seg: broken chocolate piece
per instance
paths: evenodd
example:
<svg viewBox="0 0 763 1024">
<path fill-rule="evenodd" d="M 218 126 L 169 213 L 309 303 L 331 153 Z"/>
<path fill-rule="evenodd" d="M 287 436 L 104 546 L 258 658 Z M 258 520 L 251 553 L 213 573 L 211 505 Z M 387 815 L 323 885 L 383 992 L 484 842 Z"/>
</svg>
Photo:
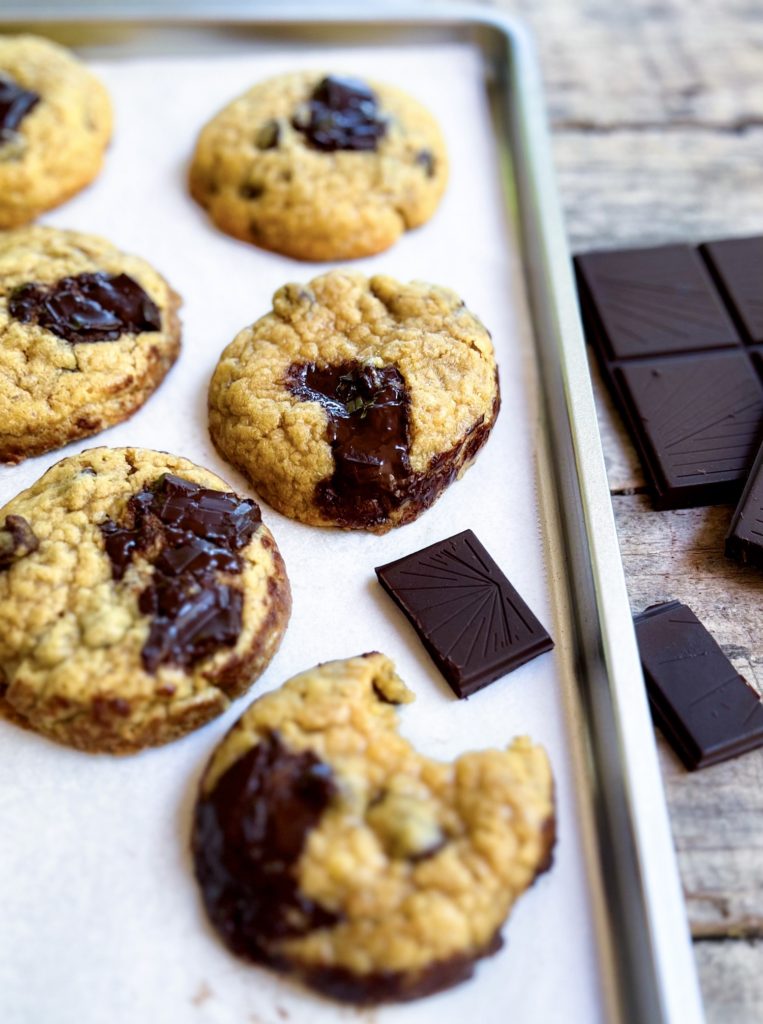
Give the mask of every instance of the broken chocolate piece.
<svg viewBox="0 0 763 1024">
<path fill-rule="evenodd" d="M 650 607 L 635 618 L 636 633 L 649 696 L 657 724 L 690 771 L 716 763 L 763 745 L 763 703 L 757 693 L 736 671 L 727 657 L 690 608 L 676 600 Z"/>
<path fill-rule="evenodd" d="M 725 554 L 743 563 L 763 568 L 763 445 L 762 445 L 749 475 L 747 483 L 733 517 L 725 542 Z"/>
<path fill-rule="evenodd" d="M 340 150 L 373 151 L 387 130 L 387 119 L 378 111 L 376 94 L 359 79 L 329 76 L 319 82 L 304 109 L 297 111 L 292 121 L 293 126 L 304 134 L 314 148 L 326 152 Z"/>
<path fill-rule="evenodd" d="M 39 542 L 30 524 L 24 517 L 11 514 L 6 517 L 4 525 L 0 532 L 0 569 L 7 568 L 16 561 L 37 550 L 39 546 Z"/>
<path fill-rule="evenodd" d="M 35 92 L 25 89 L 8 76 L 0 73 L 0 145 L 12 138 L 23 119 L 40 101 L 40 96 Z"/>
<path fill-rule="evenodd" d="M 300 892 L 294 870 L 310 831 L 315 828 L 336 791 L 331 769 L 309 750 L 297 754 L 289 750 L 274 731 L 261 739 L 223 774 L 209 794 L 201 797 L 197 803 L 192 842 L 197 876 L 209 916 L 233 952 L 260 963 L 276 962 L 270 949 L 274 940 L 301 935 L 313 929 L 333 926 L 339 918 Z"/>
<path fill-rule="evenodd" d="M 217 579 L 217 572 L 239 574 L 244 566 L 237 552 L 248 544 L 262 519 L 256 502 L 228 493 L 205 488 L 167 473 L 152 486 L 130 497 L 122 523 L 109 520 L 100 525 L 115 580 L 121 580 L 134 556 L 139 553 L 154 566 L 152 580 L 139 597 L 139 610 L 152 618 L 150 633 L 141 652 L 145 670 L 154 673 L 161 664 L 192 665 L 214 652 L 218 647 L 235 645 L 241 629 L 243 600 L 241 591 Z"/>
<path fill-rule="evenodd" d="M 749 344 L 763 344 L 763 236 L 715 241 L 703 244 L 700 248 L 722 296 L 726 302 L 741 334 Z"/>
<path fill-rule="evenodd" d="M 100 272 L 83 274 L 62 279 L 50 286 L 33 283 L 22 285 L 11 293 L 8 307 L 11 315 L 19 321 L 38 325 L 71 343 L 87 342 L 91 343 L 115 340 L 125 333 L 138 333 L 161 330 L 161 315 L 157 306 L 138 283 L 126 274 L 112 275 Z"/>
<path fill-rule="evenodd" d="M 465 697 L 553 647 L 553 641 L 470 529 L 375 570 L 380 583 L 407 616 L 429 653 L 457 696 Z"/>
<path fill-rule="evenodd" d="M 588 341 L 595 349 L 605 377 L 630 430 L 658 508 L 680 508 L 737 500 L 763 432 L 763 367 L 736 328 L 743 318 L 735 306 L 729 305 L 731 292 L 718 289 L 699 252 L 686 245 L 672 245 L 658 248 L 584 254 L 575 258 L 582 313 Z"/>
</svg>

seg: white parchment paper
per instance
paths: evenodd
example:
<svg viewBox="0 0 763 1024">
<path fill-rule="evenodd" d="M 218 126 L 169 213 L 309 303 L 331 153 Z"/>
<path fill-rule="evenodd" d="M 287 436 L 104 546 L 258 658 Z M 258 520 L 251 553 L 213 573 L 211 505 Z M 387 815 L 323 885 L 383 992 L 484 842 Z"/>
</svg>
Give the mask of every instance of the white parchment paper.
<svg viewBox="0 0 763 1024">
<path fill-rule="evenodd" d="M 318 662 L 378 648 L 392 656 L 418 700 L 401 711 L 402 732 L 430 756 L 448 759 L 467 749 L 506 744 L 515 734 L 528 733 L 549 751 L 557 783 L 559 837 L 553 868 L 522 898 L 504 930 L 505 948 L 478 967 L 475 979 L 447 993 L 414 1004 L 362 1012 L 338 1006 L 229 954 L 208 926 L 198 897 L 187 847 L 195 786 L 211 749 L 250 701 L 244 697 L 222 719 L 167 747 L 123 759 L 76 753 L 0 720 L 0 1018 L 6 1024 L 266 1024 L 366 1020 L 387 1024 L 431 1021 L 530 1024 L 594 1024 L 604 1018 L 589 885 L 573 790 L 574 781 L 557 654 L 544 655 L 466 701 L 457 701 L 429 660 L 413 631 L 377 583 L 372 568 L 464 529 L 472 527 L 552 635 L 562 628 L 551 605 L 536 485 L 537 392 L 516 251 L 503 213 L 495 152 L 477 52 L 456 43 L 417 48 L 249 52 L 241 42 L 235 52 L 93 61 L 115 99 L 116 133 L 103 175 L 86 192 L 44 219 L 51 224 L 97 233 L 153 262 L 183 297 L 184 347 L 178 364 L 155 396 L 129 422 L 66 449 L 0 471 L 0 502 L 4 503 L 63 456 L 99 444 L 153 447 L 181 454 L 217 472 L 246 494 L 248 485 L 215 454 L 207 434 L 206 389 L 219 353 L 239 329 L 269 310 L 272 292 L 287 280 L 305 281 L 325 269 L 262 252 L 219 233 L 185 192 L 187 164 L 198 128 L 221 106 L 258 79 L 299 67 L 333 69 L 398 83 L 430 107 L 445 130 L 452 163 L 451 183 L 436 218 L 382 255 L 354 263 L 356 269 L 453 286 L 493 332 L 499 362 L 503 405 L 494 433 L 472 469 L 421 520 L 382 537 L 320 530 L 293 523 L 262 507 L 284 556 L 294 592 L 293 616 L 281 650 L 251 693 L 254 697 Z"/>
</svg>

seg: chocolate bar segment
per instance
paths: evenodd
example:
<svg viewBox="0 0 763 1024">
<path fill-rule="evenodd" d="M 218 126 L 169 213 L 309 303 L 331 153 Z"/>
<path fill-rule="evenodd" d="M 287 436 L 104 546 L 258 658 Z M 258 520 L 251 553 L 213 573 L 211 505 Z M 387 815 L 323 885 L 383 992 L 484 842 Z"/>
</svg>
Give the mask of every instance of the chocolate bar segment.
<svg viewBox="0 0 763 1024">
<path fill-rule="evenodd" d="M 644 466 L 648 468 L 660 507 L 668 508 L 735 500 L 757 449 L 763 421 L 763 387 L 744 352 L 727 351 L 707 354 L 700 357 L 681 357 L 620 364 L 614 372 L 629 407 L 635 442 Z"/>
<path fill-rule="evenodd" d="M 752 315 L 757 308 L 753 282 L 740 273 L 741 255 L 721 242 L 708 244 L 700 251 L 685 245 L 579 255 L 574 258 L 586 338 L 596 351 L 605 378 L 626 421 L 639 454 L 657 509 L 681 508 L 737 500 L 763 433 L 763 348 L 753 348 Z M 720 287 L 720 277 L 711 256 L 723 264 L 727 286 Z"/>
<path fill-rule="evenodd" d="M 763 344 L 763 236 L 723 240 L 703 244 L 700 249 L 720 291 L 730 310 L 746 342 L 750 344 Z"/>
<path fill-rule="evenodd" d="M 763 703 L 754 689 L 738 674 L 729 660 L 690 608 L 677 601 L 651 606 L 635 618 L 636 633 L 650 701 L 656 722 L 686 766 L 691 770 L 717 763 L 763 745 Z"/>
<path fill-rule="evenodd" d="M 731 319 L 713 286 L 709 273 L 698 254 L 686 244 L 654 248 L 592 253 L 576 257 L 579 280 L 589 306 L 589 317 L 610 357 L 620 359 L 738 346 L 740 339 Z"/>
<path fill-rule="evenodd" d="M 734 514 L 725 542 L 725 554 L 743 563 L 763 568 L 763 446 L 762 444 L 749 476 L 747 484 Z"/>
<path fill-rule="evenodd" d="M 430 655 L 458 697 L 467 697 L 496 679 L 553 647 L 553 641 L 471 530 L 467 530 L 374 570 L 381 584 L 409 619 Z"/>
</svg>

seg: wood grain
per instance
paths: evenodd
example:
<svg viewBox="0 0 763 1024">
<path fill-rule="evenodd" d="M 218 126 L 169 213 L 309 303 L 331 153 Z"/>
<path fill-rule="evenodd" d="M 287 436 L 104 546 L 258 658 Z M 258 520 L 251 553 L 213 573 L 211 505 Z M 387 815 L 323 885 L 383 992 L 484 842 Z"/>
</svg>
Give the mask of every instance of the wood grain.
<svg viewBox="0 0 763 1024">
<path fill-rule="evenodd" d="M 498 5 L 524 17 L 535 33 L 545 78 L 558 180 L 573 251 L 763 233 L 763 4 L 756 0 L 500 0 Z M 695 773 L 687 772 L 658 733 L 658 747 L 709 1024 L 759 1024 L 763 1019 L 763 750 Z M 630 598 L 635 611 L 669 597 L 688 602 L 747 679 L 763 691 L 763 572 L 738 567 L 723 556 L 723 540 L 732 509 L 726 507 L 655 513 L 646 494 L 639 462 L 591 359 L 601 431 Z"/>
</svg>

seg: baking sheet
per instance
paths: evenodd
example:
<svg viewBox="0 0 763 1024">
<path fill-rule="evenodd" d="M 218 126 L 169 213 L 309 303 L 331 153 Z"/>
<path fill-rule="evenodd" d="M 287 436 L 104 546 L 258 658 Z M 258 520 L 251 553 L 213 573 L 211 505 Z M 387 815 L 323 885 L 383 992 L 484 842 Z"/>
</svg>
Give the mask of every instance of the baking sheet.
<svg viewBox="0 0 763 1024">
<path fill-rule="evenodd" d="M 252 491 L 215 453 L 206 433 L 206 388 L 218 354 L 239 329 L 270 309 L 271 292 L 287 281 L 305 281 L 325 269 L 256 250 L 219 233 L 185 192 L 187 164 L 198 128 L 221 106 L 258 79 L 302 67 L 339 70 L 398 83 L 431 108 L 445 130 L 452 166 L 450 186 L 434 220 L 377 257 L 352 263 L 361 272 L 429 280 L 454 287 L 494 334 L 504 404 L 492 437 L 473 468 L 419 521 L 381 538 L 308 528 L 262 508 L 286 561 L 295 600 L 292 620 L 281 649 L 250 695 L 255 697 L 316 662 L 378 648 L 391 656 L 418 699 L 401 712 L 402 732 L 431 757 L 449 758 L 467 749 L 506 744 L 515 734 L 528 733 L 550 753 L 557 785 L 559 836 L 554 867 L 518 904 L 504 931 L 505 949 L 480 965 L 473 981 L 423 1002 L 361 1013 L 382 1024 L 435 1019 L 459 1021 L 478 1011 L 480 1021 L 587 1022 L 605 1020 L 594 925 L 595 886 L 581 833 L 560 653 L 544 655 L 466 701 L 458 702 L 426 656 L 409 625 L 377 585 L 372 568 L 471 526 L 557 641 L 565 639 L 559 609 L 552 607 L 537 490 L 538 401 L 529 323 L 521 286 L 518 250 L 505 220 L 478 50 L 462 44 L 308 52 L 303 48 L 254 51 L 240 40 L 235 52 L 91 61 L 115 99 L 116 132 L 105 170 L 94 186 L 43 222 L 98 233 L 153 263 L 183 297 L 184 347 L 179 363 L 157 393 L 131 421 L 98 436 L 0 472 L 0 502 L 5 502 L 63 456 L 99 444 L 156 447 L 189 457 L 224 476 L 241 493 Z M 251 699 L 245 697 L 220 719 L 171 746 L 124 759 L 78 754 L 0 721 L 0 771 L 14 782 L 0 791 L 0 1018 L 10 1023 L 168 1022 L 311 1022 L 356 1020 L 359 1011 L 342 1008 L 228 954 L 205 921 L 186 849 L 197 779 L 211 750 Z"/>
</svg>

